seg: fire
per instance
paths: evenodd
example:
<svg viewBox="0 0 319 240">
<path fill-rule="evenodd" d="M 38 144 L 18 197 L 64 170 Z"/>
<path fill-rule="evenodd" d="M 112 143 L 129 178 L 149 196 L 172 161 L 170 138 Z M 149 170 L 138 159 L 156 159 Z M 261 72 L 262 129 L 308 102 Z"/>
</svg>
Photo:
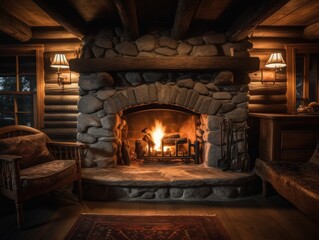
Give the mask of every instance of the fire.
<svg viewBox="0 0 319 240">
<path fill-rule="evenodd" d="M 154 150 L 161 151 L 161 148 L 162 140 L 164 136 L 165 130 L 165 126 L 163 126 L 162 122 L 157 119 L 155 121 L 155 125 L 151 130 L 151 135 L 154 142 L 155 143 Z"/>
</svg>

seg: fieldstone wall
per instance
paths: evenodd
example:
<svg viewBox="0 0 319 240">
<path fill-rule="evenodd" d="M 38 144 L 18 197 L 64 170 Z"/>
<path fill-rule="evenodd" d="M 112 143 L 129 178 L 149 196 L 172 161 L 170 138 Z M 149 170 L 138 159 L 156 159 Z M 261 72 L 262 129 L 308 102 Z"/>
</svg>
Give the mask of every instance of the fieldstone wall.
<svg viewBox="0 0 319 240">
<path fill-rule="evenodd" d="M 216 167 L 221 155 L 221 145 L 225 143 L 220 136 L 220 127 L 219 122 L 220 116 L 225 116 L 235 124 L 245 124 L 248 114 L 248 88 L 249 78 L 248 73 L 225 71 L 199 72 L 179 72 L 157 71 L 147 72 L 136 71 L 132 72 L 104 72 L 85 74 L 80 74 L 79 81 L 80 92 L 78 124 L 78 141 L 89 145 L 85 152 L 83 167 L 93 167 L 97 166 L 102 168 L 113 167 L 121 161 L 122 145 L 121 133 L 126 124 L 125 120 L 121 119 L 123 111 L 128 108 L 153 103 L 175 105 L 192 111 L 201 114 L 201 124 L 196 131 L 197 138 L 202 144 L 204 166 Z M 247 41 L 232 43 L 227 43 L 224 34 L 211 32 L 201 36 L 193 37 L 183 41 L 177 41 L 171 38 L 166 31 L 144 35 L 135 41 L 126 41 L 121 30 L 117 29 L 103 29 L 96 37 L 86 37 L 84 43 L 81 54 L 81 58 L 122 57 L 129 56 L 140 57 L 183 56 L 187 55 L 200 57 L 201 56 L 231 55 L 232 49 L 235 56 L 247 57 L 250 53 L 246 50 L 253 46 Z"/>
</svg>

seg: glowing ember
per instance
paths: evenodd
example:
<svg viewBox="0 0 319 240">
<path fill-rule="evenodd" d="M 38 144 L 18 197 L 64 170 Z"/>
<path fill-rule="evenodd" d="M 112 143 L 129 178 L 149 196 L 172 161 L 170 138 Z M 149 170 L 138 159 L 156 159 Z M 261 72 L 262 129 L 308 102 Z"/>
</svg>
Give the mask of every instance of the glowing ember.
<svg viewBox="0 0 319 240">
<path fill-rule="evenodd" d="M 151 135 L 154 142 L 155 143 L 154 150 L 161 151 L 161 147 L 162 139 L 164 136 L 165 131 L 165 127 L 163 126 L 162 122 L 156 119 L 155 121 L 155 125 L 151 130 Z"/>
</svg>

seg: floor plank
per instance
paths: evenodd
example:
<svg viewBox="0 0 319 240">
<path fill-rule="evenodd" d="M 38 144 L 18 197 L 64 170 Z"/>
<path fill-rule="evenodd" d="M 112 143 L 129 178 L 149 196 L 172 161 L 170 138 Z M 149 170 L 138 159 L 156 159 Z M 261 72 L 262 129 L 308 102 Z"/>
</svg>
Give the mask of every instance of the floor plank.
<svg viewBox="0 0 319 240">
<path fill-rule="evenodd" d="M 55 240 L 63 239 L 63 238 L 71 227 L 80 213 L 92 213 L 116 215 L 120 214 L 141 215 L 211 215 L 216 214 L 230 236 L 234 240 L 245 240 L 256 239 L 261 240 L 265 239 L 280 240 L 285 239 L 306 240 L 319 239 L 319 225 L 310 220 L 286 200 L 278 195 L 268 198 L 264 198 L 259 195 L 239 200 L 229 201 L 203 202 L 128 202 L 112 201 L 114 202 L 93 201 L 84 201 L 81 205 L 75 196 L 66 191 L 59 191 L 52 194 L 45 195 L 26 202 L 25 207 L 26 230 L 18 232 L 16 228 L 16 224 L 15 211 L 13 202 L 0 196 L 0 235 L 3 240 L 21 239 L 30 240 L 38 239 Z"/>
</svg>

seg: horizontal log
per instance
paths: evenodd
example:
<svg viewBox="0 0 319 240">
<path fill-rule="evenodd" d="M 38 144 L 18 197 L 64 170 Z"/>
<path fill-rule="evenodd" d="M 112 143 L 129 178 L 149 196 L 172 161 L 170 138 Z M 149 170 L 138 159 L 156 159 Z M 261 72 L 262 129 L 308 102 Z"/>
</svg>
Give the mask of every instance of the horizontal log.
<svg viewBox="0 0 319 240">
<path fill-rule="evenodd" d="M 273 83 L 267 83 L 255 82 L 251 82 L 249 85 L 249 94 L 252 95 L 279 95 L 286 94 L 287 87 L 285 82 L 276 82 L 274 86 Z"/>
<path fill-rule="evenodd" d="M 56 112 L 63 113 L 61 112 L 72 113 L 77 113 L 78 111 L 78 110 L 77 106 L 71 105 L 48 105 L 50 106 L 45 106 L 44 110 L 46 114 L 47 113 L 52 112 Z"/>
<path fill-rule="evenodd" d="M 45 113 L 44 116 L 44 120 L 47 121 L 76 121 L 77 119 L 78 113 Z"/>
<path fill-rule="evenodd" d="M 286 95 L 251 95 L 249 100 L 249 104 L 285 104 L 287 101 Z"/>
<path fill-rule="evenodd" d="M 40 129 L 49 136 L 52 140 L 57 141 L 70 141 L 74 142 L 76 141 L 76 137 L 77 129 L 75 128 L 42 128 L 44 129 Z"/>
<path fill-rule="evenodd" d="M 57 82 L 57 72 L 53 72 L 50 68 L 50 72 L 46 72 L 45 77 L 45 83 L 48 84 L 56 84 Z M 77 84 L 78 82 L 79 77 L 79 73 L 71 72 L 71 83 L 73 83 Z M 68 78 L 69 80 L 70 76 L 70 72 L 64 71 L 62 69 L 61 74 L 62 72 L 61 76 L 64 76 Z"/>
<path fill-rule="evenodd" d="M 47 95 L 49 96 L 45 96 L 45 104 L 48 105 L 60 105 L 71 104 L 76 105 L 78 101 L 79 97 L 74 95 L 68 96 L 70 95 Z"/>
<path fill-rule="evenodd" d="M 47 52 L 54 52 L 69 51 L 73 51 L 77 50 L 81 47 L 81 43 L 79 39 L 66 39 L 58 40 L 60 39 L 52 40 L 47 40 L 45 41 L 41 39 L 33 39 L 28 43 L 35 44 L 44 44 L 44 51 Z"/>
<path fill-rule="evenodd" d="M 243 57 L 237 57 L 220 56 L 216 57 L 160 57 L 156 58 L 144 57 L 114 57 L 106 58 L 84 59 L 70 59 L 69 63 L 71 71 L 86 73 L 90 72 L 115 71 L 140 70 L 212 70 L 232 70 L 248 72 L 258 71 L 259 67 L 259 59 L 250 57 L 245 58 Z"/>
<path fill-rule="evenodd" d="M 59 95 L 57 94 L 64 95 L 78 95 L 79 93 L 79 88 L 77 83 L 67 84 L 60 86 L 56 83 L 54 84 L 45 84 L 45 94 L 50 95 Z"/>
<path fill-rule="evenodd" d="M 45 128 L 77 128 L 77 122 L 75 121 L 45 121 Z"/>
<path fill-rule="evenodd" d="M 281 72 L 275 73 L 273 70 L 263 69 L 263 73 L 260 72 L 262 71 L 257 71 L 249 74 L 250 80 L 252 82 L 261 82 L 261 75 L 263 75 L 263 81 L 274 81 L 276 76 L 276 82 L 285 82 L 287 81 L 287 77 L 285 72 Z"/>
<path fill-rule="evenodd" d="M 253 37 L 251 40 L 253 44 L 253 49 L 283 49 L 285 48 L 285 44 L 289 43 L 293 43 L 296 42 L 296 39 L 292 38 L 280 38 L 262 37 Z"/>
<path fill-rule="evenodd" d="M 286 113 L 287 111 L 287 105 L 285 104 L 249 104 L 249 112 L 252 113 Z"/>
</svg>

